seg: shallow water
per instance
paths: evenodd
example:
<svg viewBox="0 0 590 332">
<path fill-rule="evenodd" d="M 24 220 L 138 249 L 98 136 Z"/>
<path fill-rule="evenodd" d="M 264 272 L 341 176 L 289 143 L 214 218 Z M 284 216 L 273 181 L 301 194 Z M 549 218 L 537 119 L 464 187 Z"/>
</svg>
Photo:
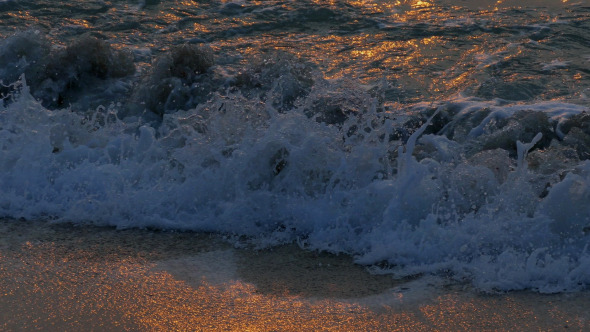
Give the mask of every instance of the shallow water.
<svg viewBox="0 0 590 332">
<path fill-rule="evenodd" d="M 199 329 L 241 331 L 245 329 L 258 331 L 345 330 L 387 331 L 478 330 L 586 330 L 590 324 L 588 292 L 546 295 L 529 292 L 513 292 L 493 295 L 479 294 L 466 285 L 450 284 L 442 278 L 428 276 L 420 279 L 395 281 L 387 276 L 370 275 L 359 266 L 352 263 L 349 256 L 304 251 L 291 245 L 259 251 L 236 249 L 215 235 L 131 229 L 120 231 L 109 228 L 0 220 L 0 308 L 0 330 L 92 330 L 109 331 L 190 330 Z"/>
<path fill-rule="evenodd" d="M 580 291 L 590 284 L 590 256 L 587 252 L 590 221 L 590 121 L 588 110 L 590 59 L 590 5 L 585 2 L 536 1 L 524 6 L 515 1 L 198 1 L 0 1 L 0 171 L 0 216 L 88 224 L 221 232 L 237 245 L 248 243 L 263 247 L 295 242 L 303 248 L 349 253 L 375 271 L 401 277 L 430 272 L 469 282 L 483 291 L 531 289 L 543 292 Z"/>
</svg>

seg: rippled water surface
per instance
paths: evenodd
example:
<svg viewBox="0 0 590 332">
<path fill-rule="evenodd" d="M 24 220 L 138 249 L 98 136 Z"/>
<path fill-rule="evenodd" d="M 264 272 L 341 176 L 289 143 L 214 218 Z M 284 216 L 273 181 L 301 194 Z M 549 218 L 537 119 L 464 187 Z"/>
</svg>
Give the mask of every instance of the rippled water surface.
<svg viewBox="0 0 590 332">
<path fill-rule="evenodd" d="M 588 4 L 574 1 L 525 1 L 525 5 L 516 1 L 235 1 L 147 1 L 5 1 L 0 5 L 1 35 L 5 37 L 16 31 L 33 29 L 49 36 L 54 44 L 62 44 L 81 35 L 90 34 L 119 47 L 130 48 L 146 56 L 138 60 L 149 63 L 150 59 L 143 51 L 152 56 L 183 43 L 205 43 L 213 48 L 220 61 L 227 65 L 227 70 L 236 70 L 251 57 L 278 50 L 288 52 L 317 65 L 325 78 L 356 78 L 365 83 L 374 83 L 383 79 L 387 87 L 387 99 L 393 102 L 413 102 L 447 97 L 458 92 L 485 98 L 501 98 L 513 100 L 536 100 L 557 98 L 576 99 L 588 91 L 588 82 L 582 78 L 588 74 L 590 52 L 587 32 L 590 27 Z"/>
</svg>

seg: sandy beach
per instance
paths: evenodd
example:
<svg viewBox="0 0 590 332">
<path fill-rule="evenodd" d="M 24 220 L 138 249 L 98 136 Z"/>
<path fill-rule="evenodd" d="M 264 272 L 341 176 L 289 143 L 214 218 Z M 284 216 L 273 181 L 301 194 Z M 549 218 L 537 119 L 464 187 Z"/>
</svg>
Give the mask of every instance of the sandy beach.
<svg viewBox="0 0 590 332">
<path fill-rule="evenodd" d="M 0 331 L 54 330 L 83 331 L 279 331 L 324 330 L 341 331 L 492 330 L 580 330 L 590 327 L 590 297 L 588 293 L 546 295 L 524 292 L 490 295 L 475 293 L 466 285 L 457 285 L 432 277 L 422 277 L 411 280 L 395 280 L 390 276 L 371 275 L 347 257 L 306 251 L 290 246 L 261 251 L 234 248 L 218 235 L 132 230 L 8 220 L 2 220 L 0 227 Z"/>
</svg>

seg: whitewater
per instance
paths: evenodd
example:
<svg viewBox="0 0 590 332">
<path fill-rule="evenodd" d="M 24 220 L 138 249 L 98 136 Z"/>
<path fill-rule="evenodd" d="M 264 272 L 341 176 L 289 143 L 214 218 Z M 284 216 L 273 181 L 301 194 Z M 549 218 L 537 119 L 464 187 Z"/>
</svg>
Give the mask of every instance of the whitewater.
<svg viewBox="0 0 590 332">
<path fill-rule="evenodd" d="M 386 273 L 398 278 L 427 274 L 445 276 L 487 292 L 529 289 L 545 293 L 583 291 L 590 287 L 590 77 L 590 7 L 586 2 L 534 1 L 528 5 L 480 1 L 473 5 L 457 1 L 116 1 L 7 1 L 0 2 L 0 217 L 90 225 L 222 233 L 231 243 L 265 248 L 293 242 L 306 249 L 348 254 L 376 273 Z"/>
</svg>

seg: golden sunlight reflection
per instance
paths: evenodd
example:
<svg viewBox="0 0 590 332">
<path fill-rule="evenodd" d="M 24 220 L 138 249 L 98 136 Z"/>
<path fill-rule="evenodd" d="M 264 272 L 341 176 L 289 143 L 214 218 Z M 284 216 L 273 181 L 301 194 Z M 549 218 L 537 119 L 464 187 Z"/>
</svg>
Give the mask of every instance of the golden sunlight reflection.
<svg viewBox="0 0 590 332">
<path fill-rule="evenodd" d="M 86 20 L 85 19 L 73 18 L 68 18 L 64 20 L 69 24 L 73 26 L 76 26 L 81 27 L 87 29 L 91 28 L 91 24 Z"/>
<path fill-rule="evenodd" d="M 34 17 L 33 17 L 29 11 L 9 11 L 5 13 L 7 17 L 24 21 L 28 22 L 30 25 L 34 25 L 38 20 Z"/>
<path fill-rule="evenodd" d="M 183 0 L 142 7 L 128 3 L 110 6 L 107 12 L 92 16 L 76 14 L 51 23 L 56 25 L 50 27 L 36 11 L 8 11 L 4 13 L 8 28 L 31 27 L 49 30 L 48 35 L 64 45 L 73 35 L 100 31 L 103 37 L 122 48 L 132 46 L 138 50 L 151 50 L 153 59 L 173 45 L 181 43 L 206 43 L 216 51 L 228 74 L 242 71 L 255 58 L 273 55 L 274 50 L 295 54 L 307 62 L 311 62 L 327 79 L 345 79 L 358 80 L 365 86 L 388 83 L 387 97 L 398 102 L 418 102 L 426 99 L 441 100 L 462 92 L 469 94 L 487 84 L 505 84 L 478 95 L 484 97 L 497 96 L 522 82 L 510 82 L 511 77 L 498 77 L 504 69 L 520 62 L 507 57 L 534 58 L 546 48 L 545 31 L 534 32 L 536 26 L 540 27 L 559 20 L 553 9 L 563 8 L 566 0 L 536 0 L 532 3 L 515 0 L 485 0 L 467 1 L 445 0 L 313 0 L 303 6 L 293 2 L 278 1 L 210 2 Z M 504 15 L 506 8 L 535 8 L 535 15 Z M 506 43 L 521 45 L 527 50 L 527 54 L 516 54 L 507 49 Z M 482 64 L 480 60 L 485 56 L 505 58 L 496 62 L 499 66 Z M 515 35 L 512 27 L 527 27 L 531 27 L 530 32 Z M 546 91 L 556 91 L 537 97 L 550 98 L 560 94 L 558 87 Z M 142 57 L 140 67 L 147 67 L 148 57 Z M 72 33 L 59 35 L 59 31 L 76 31 Z M 556 57 L 563 52 L 555 47 Z M 532 68 L 520 68 L 526 73 Z"/>
<path fill-rule="evenodd" d="M 424 8 L 433 6 L 433 4 L 427 1 L 415 0 L 417 1 L 413 1 L 411 5 L 414 8 Z"/>
<path fill-rule="evenodd" d="M 365 278 L 343 263 L 341 272 L 327 269 L 322 279 L 333 279 L 331 295 L 327 297 L 321 293 L 301 295 L 288 291 L 264 290 L 253 282 L 243 280 L 243 269 L 252 269 L 249 279 L 265 274 L 269 268 L 258 263 L 283 257 L 284 262 L 293 261 L 296 266 L 306 266 L 306 273 L 316 274 L 318 260 L 332 258 L 297 254 L 302 250 L 294 248 L 279 250 L 276 258 L 261 252 L 257 262 L 250 253 L 242 263 L 233 260 L 241 253 L 218 239 L 199 234 L 156 233 L 145 231 L 118 231 L 110 229 L 77 229 L 66 226 L 50 227 L 39 225 L 31 228 L 0 222 L 0 330 L 23 330 L 182 331 L 275 331 L 330 330 L 336 331 L 469 330 L 520 329 L 553 328 L 567 326 L 579 329 L 587 326 L 585 309 L 589 303 L 588 297 L 544 296 L 525 293 L 491 296 L 476 295 L 468 292 L 439 289 L 407 283 L 407 287 L 382 290 L 378 294 L 342 299 L 337 296 L 344 279 L 339 280 L 337 274 L 349 270 L 348 280 L 362 288 Z M 273 277 L 279 282 L 292 282 L 288 274 L 298 272 L 288 266 Z M 412 289 L 423 287 L 421 296 L 405 295 L 403 289 Z M 331 262 L 338 265 L 342 259 Z"/>
<path fill-rule="evenodd" d="M 474 67 L 478 65 L 472 56 L 484 52 L 497 52 L 493 49 L 484 49 L 492 44 L 488 42 L 493 36 L 486 32 L 477 33 L 459 43 L 453 33 L 443 36 L 432 33 L 421 25 L 446 26 L 451 31 L 461 31 L 473 24 L 475 17 L 469 16 L 464 12 L 442 11 L 433 1 L 401 1 L 393 2 L 348 0 L 347 4 L 368 16 L 374 15 L 378 22 L 386 22 L 375 28 L 361 29 L 355 34 L 339 32 L 340 27 L 321 22 L 308 22 L 305 26 L 308 31 L 302 33 L 297 29 L 268 33 L 258 33 L 255 39 L 248 35 L 237 35 L 224 39 L 214 41 L 212 45 L 216 50 L 235 49 L 235 45 L 242 45 L 238 50 L 246 62 L 253 57 L 258 57 L 273 50 L 290 52 L 317 65 L 326 79 L 358 79 L 363 84 L 369 85 L 384 79 L 398 91 L 398 95 L 406 101 L 432 94 L 449 96 L 476 84 L 481 77 L 474 77 Z M 237 23 L 237 17 L 217 22 L 230 29 L 237 27 L 247 27 L 251 24 L 245 21 Z M 491 11 L 481 11 L 477 15 L 489 20 L 494 18 Z M 330 2 L 321 1 L 324 6 Z"/>
<path fill-rule="evenodd" d="M 385 1 L 379 0 L 351 0 L 333 1 L 313 0 L 317 7 L 325 10 L 315 14 L 311 9 L 303 9 L 292 2 L 273 2 L 253 1 L 228 7 L 228 13 L 223 13 L 225 0 L 218 4 L 190 1 L 178 1 L 170 4 L 144 7 L 135 19 L 128 14 L 137 9 L 130 5 L 112 7 L 109 11 L 91 19 L 83 15 L 65 18 L 58 24 L 83 31 L 101 30 L 104 36 L 120 47 L 132 45 L 138 49 L 152 49 L 154 58 L 171 45 L 185 42 L 194 43 L 205 42 L 220 54 L 219 58 L 226 66 L 230 75 L 251 64 L 253 58 L 272 56 L 274 51 L 291 53 L 314 65 L 326 79 L 344 79 L 359 80 L 361 84 L 368 86 L 387 82 L 390 88 L 388 97 L 403 103 L 445 98 L 470 89 L 477 89 L 481 82 L 494 81 L 494 65 L 481 66 L 480 59 L 488 55 L 503 57 L 504 41 L 513 38 L 507 30 L 506 35 L 487 27 L 506 26 L 505 15 L 499 15 L 493 8 L 517 6 L 519 2 L 515 0 L 480 0 L 473 2 L 414 0 Z M 12 15 L 11 21 L 32 26 L 39 20 L 26 11 L 9 11 L 4 15 Z M 530 25 L 556 19 L 554 15 L 540 16 L 540 22 L 509 22 L 510 26 Z M 544 40 L 538 40 L 540 48 Z M 465 10 L 466 5 L 474 10 Z"/>
</svg>

